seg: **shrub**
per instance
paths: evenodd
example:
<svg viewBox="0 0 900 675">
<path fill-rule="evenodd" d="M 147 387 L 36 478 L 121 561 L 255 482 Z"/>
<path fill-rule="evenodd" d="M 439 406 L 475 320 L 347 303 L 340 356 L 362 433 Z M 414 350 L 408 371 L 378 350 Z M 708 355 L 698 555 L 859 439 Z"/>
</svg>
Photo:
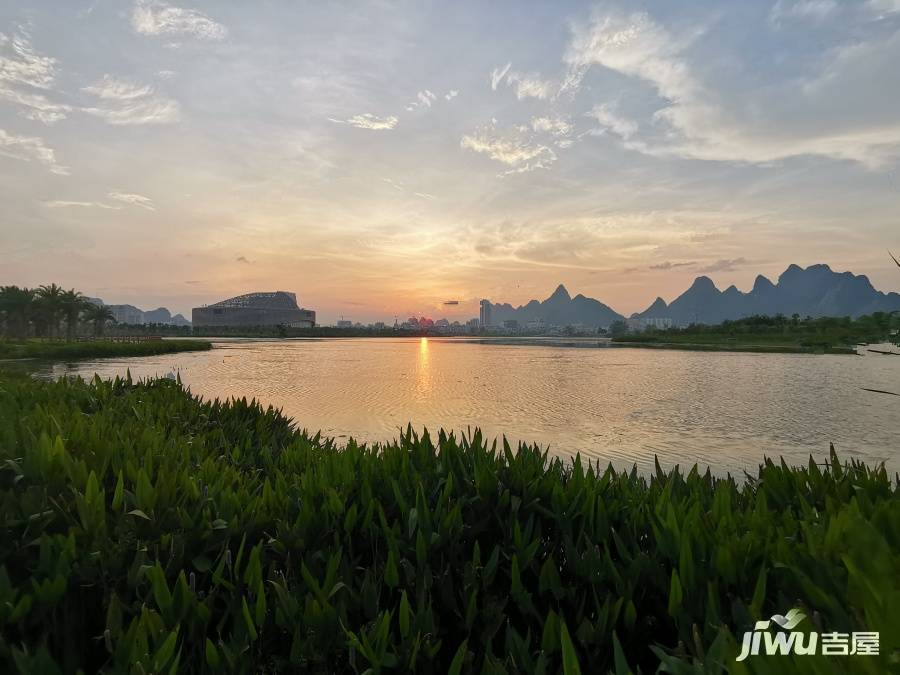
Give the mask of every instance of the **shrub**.
<svg viewBox="0 0 900 675">
<path fill-rule="evenodd" d="M 661 665 L 671 672 L 842 672 L 849 667 L 874 674 L 895 666 L 900 623 L 900 498 L 884 468 L 839 462 L 834 453 L 825 466 L 790 467 L 769 460 L 745 480 L 658 468 L 649 476 L 552 458 L 535 446 L 488 445 L 477 430 L 468 437 L 416 435 L 410 428 L 394 443 L 372 447 L 335 443 L 299 430 L 277 412 L 243 400 L 202 402 L 173 381 L 34 381 L 0 375 L 0 672 L 427 672 L 651 672 Z M 736 664 L 740 635 L 757 621 L 796 606 L 824 631 L 880 630 L 882 656 L 825 661 L 825 657 L 759 657 Z"/>
</svg>

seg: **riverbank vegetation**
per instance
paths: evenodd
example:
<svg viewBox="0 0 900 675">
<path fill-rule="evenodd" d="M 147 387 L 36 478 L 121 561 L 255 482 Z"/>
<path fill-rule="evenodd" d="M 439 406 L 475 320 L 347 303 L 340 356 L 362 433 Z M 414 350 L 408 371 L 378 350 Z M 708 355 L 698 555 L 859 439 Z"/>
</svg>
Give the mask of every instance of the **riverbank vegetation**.
<svg viewBox="0 0 900 675">
<path fill-rule="evenodd" d="M 109 329 L 115 323 L 112 311 L 107 307 L 91 301 L 74 289 L 65 290 L 55 284 L 32 289 L 9 286 L 0 287 L 0 359 L 63 359 L 145 356 L 211 349 L 211 343 L 203 340 L 171 340 L 151 339 L 146 331 L 131 335 Z"/>
<path fill-rule="evenodd" d="M 720 349 L 739 351 L 782 351 L 824 353 L 854 353 L 856 344 L 898 341 L 897 332 L 900 328 L 900 313 L 878 313 L 853 319 L 849 317 L 800 318 L 799 314 L 792 317 L 778 316 L 754 316 L 713 325 L 694 324 L 687 327 L 662 329 L 651 327 L 640 333 L 614 335 L 613 342 L 649 346 L 703 349 L 711 350 Z"/>
<path fill-rule="evenodd" d="M 75 289 L 66 290 L 55 284 L 51 284 L 32 289 L 9 286 L 0 287 L 0 337 L 19 341 L 32 337 L 44 338 L 49 340 L 64 339 L 70 342 L 80 335 L 102 336 L 107 325 L 115 321 L 110 308 L 90 301 Z"/>
<path fill-rule="evenodd" d="M 395 442 L 378 447 L 336 446 L 332 441 L 297 430 L 280 413 L 245 400 L 202 403 L 174 381 L 40 381 L 0 374 L 0 672 L 291 672 L 554 673 L 654 671 L 661 665 L 675 673 L 734 672 L 885 672 L 896 664 L 900 619 L 900 502 L 897 482 L 882 468 L 830 460 L 793 468 L 768 460 L 754 476 L 718 478 L 699 470 L 658 469 L 650 476 L 551 458 L 537 447 L 493 447 L 476 431 L 467 438 L 406 432 Z M 881 657 L 760 656 L 735 663 L 744 630 L 797 606 L 811 619 L 797 631 L 880 631 Z"/>
<path fill-rule="evenodd" d="M 91 358 L 152 356 L 156 355 L 208 350 L 213 347 L 209 341 L 184 339 L 174 340 L 151 340 L 147 339 L 127 341 L 108 339 L 98 339 L 87 341 L 49 341 L 32 340 L 17 342 L 0 341 L 0 359 L 37 359 L 60 360 Z"/>
</svg>

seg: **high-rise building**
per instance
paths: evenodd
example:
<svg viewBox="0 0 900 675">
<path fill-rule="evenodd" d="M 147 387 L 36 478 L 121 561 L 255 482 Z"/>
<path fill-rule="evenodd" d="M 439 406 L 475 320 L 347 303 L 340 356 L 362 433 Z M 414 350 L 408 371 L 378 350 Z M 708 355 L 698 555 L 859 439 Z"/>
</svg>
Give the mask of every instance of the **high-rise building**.
<svg viewBox="0 0 900 675">
<path fill-rule="evenodd" d="M 484 328 L 493 325 L 492 312 L 492 305 L 490 301 L 486 299 L 482 299 L 480 302 L 480 325 Z"/>
</svg>

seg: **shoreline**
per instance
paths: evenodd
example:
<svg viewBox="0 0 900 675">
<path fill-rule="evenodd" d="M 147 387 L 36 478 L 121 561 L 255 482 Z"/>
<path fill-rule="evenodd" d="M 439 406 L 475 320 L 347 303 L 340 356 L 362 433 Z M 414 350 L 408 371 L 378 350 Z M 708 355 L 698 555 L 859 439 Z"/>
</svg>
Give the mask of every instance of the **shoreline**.
<svg viewBox="0 0 900 675">
<path fill-rule="evenodd" d="M 78 342 L 44 342 L 34 341 L 13 343 L 9 342 L 0 342 L 0 361 L 15 362 L 30 360 L 55 360 L 150 356 L 195 351 L 206 351 L 213 348 L 212 342 L 207 340 L 181 339 L 177 340 L 145 340 L 134 342 L 129 342 L 110 340 L 102 340 Z"/>
<path fill-rule="evenodd" d="M 820 355 L 858 355 L 857 349 L 849 347 L 824 347 L 820 348 L 786 345 L 768 345 L 740 344 L 728 345 L 709 343 L 621 341 L 614 338 L 610 345 L 614 347 L 632 347 L 646 349 L 669 349 L 691 351 L 705 351 L 751 353 L 803 354 Z"/>
</svg>

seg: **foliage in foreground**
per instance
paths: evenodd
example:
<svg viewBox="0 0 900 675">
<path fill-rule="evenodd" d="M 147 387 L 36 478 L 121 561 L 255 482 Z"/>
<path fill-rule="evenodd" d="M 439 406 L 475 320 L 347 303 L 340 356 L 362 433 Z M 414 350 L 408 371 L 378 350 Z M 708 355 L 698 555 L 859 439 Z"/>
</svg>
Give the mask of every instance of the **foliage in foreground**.
<svg viewBox="0 0 900 675">
<path fill-rule="evenodd" d="M 390 446 L 337 448 L 329 441 L 297 431 L 276 412 L 245 401 L 199 402 L 173 381 L 43 382 L 0 376 L 0 671 L 5 672 L 425 672 L 652 672 L 661 666 L 671 672 L 883 672 L 897 668 L 897 640 L 900 635 L 900 503 L 896 484 L 884 471 L 857 463 L 789 468 L 769 461 L 745 481 L 658 469 L 651 477 L 551 459 L 535 447 L 487 448 L 479 432 L 467 438 L 417 436 L 410 431 Z M 755 657 L 736 664 L 740 635 L 756 621 L 798 606 L 820 631 L 881 630 L 881 657 Z"/>
<path fill-rule="evenodd" d="M 52 342 L 30 341 L 16 343 L 0 341 L 0 359 L 31 358 L 60 360 L 82 358 L 149 356 L 190 351 L 199 351 L 211 349 L 211 342 L 200 340 L 148 340 L 136 342 L 120 342 L 108 340 L 97 340 L 86 342 Z"/>
</svg>

